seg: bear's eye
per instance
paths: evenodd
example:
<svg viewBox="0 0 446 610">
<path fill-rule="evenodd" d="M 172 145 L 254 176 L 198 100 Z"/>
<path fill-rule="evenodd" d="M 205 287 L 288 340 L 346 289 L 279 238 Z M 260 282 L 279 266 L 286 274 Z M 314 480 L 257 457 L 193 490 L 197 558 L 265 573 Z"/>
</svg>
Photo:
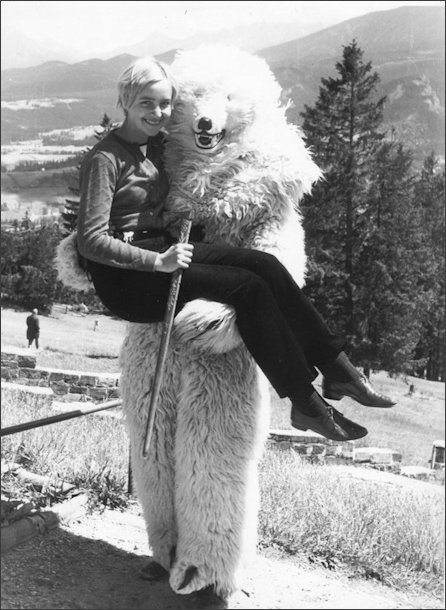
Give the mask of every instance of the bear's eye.
<svg viewBox="0 0 446 610">
<path fill-rule="evenodd" d="M 230 101 L 232 100 L 232 95 L 228 94 L 227 96 L 227 100 Z"/>
<path fill-rule="evenodd" d="M 203 88 L 199 88 L 194 91 L 194 97 L 199 98 L 203 97 L 204 95 L 204 90 Z"/>
</svg>

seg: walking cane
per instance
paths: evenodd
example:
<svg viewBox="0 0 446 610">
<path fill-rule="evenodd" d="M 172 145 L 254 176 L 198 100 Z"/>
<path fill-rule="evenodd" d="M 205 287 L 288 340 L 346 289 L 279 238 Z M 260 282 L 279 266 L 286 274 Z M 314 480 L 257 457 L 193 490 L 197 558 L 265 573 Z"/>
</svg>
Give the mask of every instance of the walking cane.
<svg viewBox="0 0 446 610">
<path fill-rule="evenodd" d="M 156 409 L 163 377 L 168 346 L 172 329 L 175 312 L 182 276 L 183 269 L 177 269 L 172 276 L 168 297 L 162 332 L 155 373 L 152 385 L 151 397 L 144 439 L 143 454 L 143 458 L 147 459 L 152 434 Z M 191 226 L 191 218 L 189 214 L 182 218 L 178 243 L 188 243 Z"/>
</svg>

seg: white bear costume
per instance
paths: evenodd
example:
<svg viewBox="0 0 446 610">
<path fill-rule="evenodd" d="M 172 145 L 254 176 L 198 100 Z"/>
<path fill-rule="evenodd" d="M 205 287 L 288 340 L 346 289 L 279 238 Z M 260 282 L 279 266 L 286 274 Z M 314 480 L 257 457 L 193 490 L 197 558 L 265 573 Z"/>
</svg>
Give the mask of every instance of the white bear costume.
<svg viewBox="0 0 446 610">
<path fill-rule="evenodd" d="M 164 375 L 148 459 L 142 457 L 144 431 L 162 329 L 162 324 L 130 324 L 121 351 L 121 393 L 131 441 L 132 468 L 136 490 L 143 508 L 153 559 L 169 571 L 171 588 L 178 593 L 189 593 L 214 584 L 217 593 L 225 598 L 240 587 L 244 564 L 256 549 L 258 498 L 257 468 L 269 427 L 269 387 L 266 379 L 246 349 L 238 333 L 233 308 L 201 299 L 188 303 L 176 316 Z M 312 160 L 297 128 L 286 123 L 285 110 L 280 104 L 280 88 L 264 60 L 230 47 L 210 46 L 178 53 L 171 70 L 179 82 L 179 96 L 172 114 L 166 149 L 166 166 L 171 184 L 168 209 L 173 212 L 192 208 L 196 223 L 203 227 L 205 241 L 257 249 L 275 254 L 301 287 L 304 282 L 306 263 L 303 230 L 297 204 L 321 173 Z M 61 244 L 58 258 L 68 260 L 63 251 L 72 246 Z M 71 264 L 58 264 L 62 277 Z"/>
</svg>

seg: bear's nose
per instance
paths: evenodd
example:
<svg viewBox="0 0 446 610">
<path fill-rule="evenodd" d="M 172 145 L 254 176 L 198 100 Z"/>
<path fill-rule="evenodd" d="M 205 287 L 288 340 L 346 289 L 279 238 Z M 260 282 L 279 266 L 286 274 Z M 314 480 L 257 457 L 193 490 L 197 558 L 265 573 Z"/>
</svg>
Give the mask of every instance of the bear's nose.
<svg viewBox="0 0 446 610">
<path fill-rule="evenodd" d="M 198 128 L 203 131 L 209 131 L 212 127 L 212 122 L 211 118 L 203 117 L 199 120 L 198 124 Z"/>
</svg>

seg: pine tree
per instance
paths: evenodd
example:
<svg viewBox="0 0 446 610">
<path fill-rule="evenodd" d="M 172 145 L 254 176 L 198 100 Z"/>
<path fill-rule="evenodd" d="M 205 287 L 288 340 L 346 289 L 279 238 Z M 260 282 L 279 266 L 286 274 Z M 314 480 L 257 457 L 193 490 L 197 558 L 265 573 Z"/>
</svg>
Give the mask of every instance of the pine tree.
<svg viewBox="0 0 446 610">
<path fill-rule="evenodd" d="M 412 152 L 404 149 L 401 143 L 390 140 L 382 144 L 374 159 L 370 169 L 373 176 L 367 196 L 367 205 L 361 219 L 363 241 L 353 274 L 355 289 L 355 356 L 367 370 L 381 368 L 391 372 L 413 372 L 414 367 L 413 354 L 421 333 L 421 313 L 424 306 L 424 297 L 418 287 L 424 264 L 422 234 L 420 230 L 420 209 L 413 198 Z"/>
<path fill-rule="evenodd" d="M 433 153 L 426 158 L 415 188 L 415 199 L 420 207 L 423 247 L 423 257 L 424 264 L 419 284 L 424 303 L 422 321 L 422 331 L 420 340 L 416 350 L 416 357 L 421 360 L 420 374 L 430 380 L 445 381 L 445 227 L 445 170 L 440 168 L 438 161 Z"/>
<path fill-rule="evenodd" d="M 382 126 L 385 98 L 378 98 L 376 90 L 380 78 L 369 62 L 364 63 L 362 51 L 354 41 L 344 48 L 341 62 L 336 63 L 337 78 L 322 79 L 319 96 L 313 108 L 305 107 L 302 127 L 315 159 L 324 171 L 324 178 L 303 201 L 304 223 L 307 239 L 307 250 L 310 261 L 306 291 L 334 330 L 346 337 L 355 362 L 366 370 L 381 368 L 396 372 L 410 369 L 414 348 L 419 338 L 418 309 L 419 300 L 416 294 L 418 257 L 419 229 L 416 210 L 411 214 L 411 155 Z"/>
<path fill-rule="evenodd" d="M 309 286 L 315 281 L 320 289 L 322 281 L 326 295 L 321 308 L 336 324 L 337 329 L 351 339 L 354 332 L 354 288 L 352 277 L 358 253 L 358 244 L 361 238 L 357 224 L 364 205 L 364 196 L 368 186 L 368 167 L 384 136 L 380 131 L 385 97 L 374 102 L 373 97 L 380 76 L 375 72 L 371 73 L 371 62 L 364 63 L 362 59 L 363 53 L 355 41 L 344 48 L 342 62 L 335 63 L 339 78 L 322 78 L 318 101 L 313 108 L 306 106 L 302 115 L 304 119 L 302 127 L 317 162 L 324 169 L 325 179 L 317 185 L 311 198 L 306 198 L 303 202 L 310 257 L 314 266 L 312 270 L 315 275 Z"/>
</svg>

